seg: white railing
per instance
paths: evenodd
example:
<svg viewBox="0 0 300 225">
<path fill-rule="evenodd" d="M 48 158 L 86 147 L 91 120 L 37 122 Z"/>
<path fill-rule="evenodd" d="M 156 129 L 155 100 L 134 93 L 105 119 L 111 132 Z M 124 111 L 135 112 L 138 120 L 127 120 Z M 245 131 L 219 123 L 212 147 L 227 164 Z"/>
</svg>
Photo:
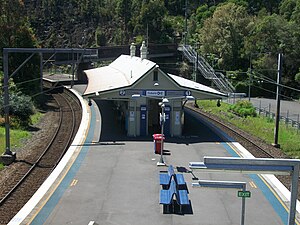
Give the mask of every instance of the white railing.
<svg viewBox="0 0 300 225">
<path fill-rule="evenodd" d="M 182 45 L 183 54 L 189 61 L 189 62 L 193 63 L 197 65 L 197 69 L 205 79 L 211 80 L 216 86 L 219 90 L 226 93 L 230 93 L 234 92 L 234 88 L 232 85 L 222 73 L 214 71 L 214 70 L 204 58 L 195 51 L 192 47 L 188 45 L 184 45 L 183 47 Z M 198 58 L 198 63 L 197 61 Z"/>
</svg>

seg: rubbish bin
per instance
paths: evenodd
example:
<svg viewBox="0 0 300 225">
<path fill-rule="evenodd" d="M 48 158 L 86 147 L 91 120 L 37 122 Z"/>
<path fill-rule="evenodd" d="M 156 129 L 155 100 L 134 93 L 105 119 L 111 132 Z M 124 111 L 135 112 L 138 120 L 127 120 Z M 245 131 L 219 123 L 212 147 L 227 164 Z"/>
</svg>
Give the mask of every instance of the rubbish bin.
<svg viewBox="0 0 300 225">
<path fill-rule="evenodd" d="M 162 140 L 164 140 L 165 139 L 163 135 L 161 134 L 153 134 L 154 148 L 155 154 L 161 154 L 162 148 Z"/>
</svg>

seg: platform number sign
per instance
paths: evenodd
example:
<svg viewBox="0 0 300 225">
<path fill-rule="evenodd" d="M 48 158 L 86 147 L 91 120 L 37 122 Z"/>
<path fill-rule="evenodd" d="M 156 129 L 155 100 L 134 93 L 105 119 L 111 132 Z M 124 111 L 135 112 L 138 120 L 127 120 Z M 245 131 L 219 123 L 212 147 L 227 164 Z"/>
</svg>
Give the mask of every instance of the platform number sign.
<svg viewBox="0 0 300 225">
<path fill-rule="evenodd" d="M 238 197 L 249 198 L 251 197 L 251 192 L 249 191 L 238 191 Z"/>
</svg>

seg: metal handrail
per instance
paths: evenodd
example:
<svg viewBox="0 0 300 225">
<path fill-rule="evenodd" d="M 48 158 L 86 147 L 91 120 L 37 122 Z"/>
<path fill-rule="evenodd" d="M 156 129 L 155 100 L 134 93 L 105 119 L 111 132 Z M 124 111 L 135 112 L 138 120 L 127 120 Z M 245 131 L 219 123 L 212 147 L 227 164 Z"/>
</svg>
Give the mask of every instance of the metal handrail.
<svg viewBox="0 0 300 225">
<path fill-rule="evenodd" d="M 215 71 L 204 58 L 200 55 L 199 54 L 197 58 L 197 52 L 190 46 L 188 45 L 184 45 L 182 49 L 183 49 L 183 55 L 192 63 L 197 63 L 198 66 L 197 65 L 197 70 L 199 70 L 203 77 L 207 79 L 212 81 L 217 87 L 220 91 L 228 93 L 234 92 L 234 88 L 232 85 L 226 78 L 223 74 L 219 72 L 215 72 Z M 197 60 L 198 57 L 198 63 Z"/>
</svg>

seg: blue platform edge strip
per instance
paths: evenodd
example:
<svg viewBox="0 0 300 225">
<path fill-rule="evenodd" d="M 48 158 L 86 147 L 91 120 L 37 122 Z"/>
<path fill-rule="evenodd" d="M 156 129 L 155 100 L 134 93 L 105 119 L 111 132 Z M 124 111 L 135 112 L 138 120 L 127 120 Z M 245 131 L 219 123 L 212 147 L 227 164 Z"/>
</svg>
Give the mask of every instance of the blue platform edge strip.
<svg viewBox="0 0 300 225">
<path fill-rule="evenodd" d="M 254 174 L 252 175 L 248 175 L 255 183 L 259 189 L 260 189 L 275 211 L 281 219 L 284 224 L 288 224 L 288 212 L 280 202 L 274 194 L 262 179 L 258 175 Z M 194 114 L 201 122 L 214 131 L 223 139 L 228 141 L 229 142 L 236 142 L 233 138 L 229 136 L 220 129 L 214 125 L 206 121 L 201 117 L 196 115 L 196 111 L 195 113 L 193 110 L 188 110 L 187 109 L 188 113 Z M 223 146 L 232 157 L 241 157 L 225 142 L 221 143 Z"/>
<path fill-rule="evenodd" d="M 258 175 L 252 174 L 253 175 L 248 175 L 255 183 L 257 186 L 262 192 L 273 208 L 279 216 L 284 224 L 287 224 L 288 218 L 288 213 L 286 210 L 266 184 Z M 222 143 L 222 144 L 224 147 L 232 157 L 239 157 L 239 155 L 226 143 Z"/>
<path fill-rule="evenodd" d="M 87 137 L 81 150 L 78 156 L 68 172 L 62 181 L 52 195 L 47 202 L 33 220 L 30 224 L 33 225 L 40 225 L 45 223 L 49 216 L 56 206 L 73 179 L 81 165 L 81 164 L 85 157 L 89 149 L 89 147 L 88 143 L 91 143 L 93 139 L 94 131 L 95 127 L 95 123 L 90 123 L 90 129 L 89 129 Z M 95 111 L 94 107 L 91 107 L 91 121 L 95 121 L 96 120 L 95 115 Z"/>
<path fill-rule="evenodd" d="M 91 143 L 94 133 L 95 123 L 91 123 L 91 125 L 84 145 L 80 153 L 74 163 L 65 177 L 61 183 L 45 205 L 37 215 L 31 223 L 31 225 L 39 225 L 44 224 L 53 210 L 73 179 L 80 166 L 86 155 L 90 147 L 85 143 Z M 285 224 L 287 224 L 288 217 L 288 213 L 286 210 L 269 188 L 264 182 L 258 175 L 248 175 L 254 181 L 257 186 L 263 193 L 266 198 L 272 206 L 283 222 Z M 219 133 L 229 141 L 236 141 L 230 137 L 218 128 L 215 126 L 207 123 L 201 119 L 201 121 Z M 222 145 L 232 157 L 239 157 L 239 155 L 225 142 L 222 143 Z M 91 121 L 95 121 L 95 114 L 94 107 L 91 107 Z"/>
</svg>

